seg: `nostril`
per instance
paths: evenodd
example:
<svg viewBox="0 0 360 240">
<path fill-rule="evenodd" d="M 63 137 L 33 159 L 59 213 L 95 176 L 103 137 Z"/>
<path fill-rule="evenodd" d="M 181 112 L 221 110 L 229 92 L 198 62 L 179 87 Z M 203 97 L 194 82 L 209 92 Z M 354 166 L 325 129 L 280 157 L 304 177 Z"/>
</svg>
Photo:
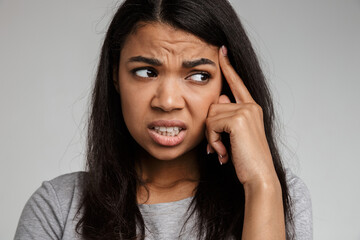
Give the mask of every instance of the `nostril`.
<svg viewBox="0 0 360 240">
<path fill-rule="evenodd" d="M 151 104 L 151 107 L 155 109 L 160 110 L 164 112 L 170 112 L 174 110 L 180 110 L 184 108 L 184 101 L 179 99 L 180 100 L 174 101 L 164 101 L 160 99 L 154 99 Z"/>
<path fill-rule="evenodd" d="M 183 95 L 184 91 L 183 93 L 181 86 L 179 84 L 177 79 L 167 78 L 162 78 L 164 79 L 159 79 L 158 84 L 154 93 L 153 100 L 152 98 L 151 106 L 155 108 L 159 108 L 164 111 L 168 112 L 174 109 L 178 109 L 183 108 L 184 102 Z"/>
</svg>

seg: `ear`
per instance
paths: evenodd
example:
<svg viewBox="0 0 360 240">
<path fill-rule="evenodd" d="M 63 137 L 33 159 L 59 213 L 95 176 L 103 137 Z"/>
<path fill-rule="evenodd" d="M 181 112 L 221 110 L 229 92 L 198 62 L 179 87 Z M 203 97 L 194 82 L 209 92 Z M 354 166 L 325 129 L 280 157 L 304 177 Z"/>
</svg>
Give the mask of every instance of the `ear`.
<svg viewBox="0 0 360 240">
<path fill-rule="evenodd" d="M 113 75 L 112 77 L 114 86 L 117 92 L 120 93 L 119 89 L 118 74 L 117 69 L 115 68 L 113 68 Z"/>
</svg>

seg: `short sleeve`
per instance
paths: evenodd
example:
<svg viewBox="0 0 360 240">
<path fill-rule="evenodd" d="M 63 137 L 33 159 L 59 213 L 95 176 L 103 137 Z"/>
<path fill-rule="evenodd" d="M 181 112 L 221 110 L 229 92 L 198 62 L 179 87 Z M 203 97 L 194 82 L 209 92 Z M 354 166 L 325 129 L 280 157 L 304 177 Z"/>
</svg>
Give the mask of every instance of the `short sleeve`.
<svg viewBox="0 0 360 240">
<path fill-rule="evenodd" d="M 60 205 L 53 187 L 50 182 L 43 182 L 42 186 L 36 190 L 34 194 L 30 198 L 27 202 L 22 212 L 15 235 L 14 240 L 25 240 L 34 239 L 38 240 L 47 239 L 62 239 L 62 231 L 63 225 L 61 213 Z"/>
<path fill-rule="evenodd" d="M 15 240 L 30 239 L 43 240 L 41 239 L 51 240 L 58 239 L 67 240 L 82 239 L 81 235 L 76 230 L 76 226 L 81 215 L 80 206 L 82 192 L 86 173 L 84 172 L 74 172 L 59 176 L 49 181 L 45 181 L 40 188 L 35 191 L 26 204 L 21 215 L 15 235 Z"/>
<path fill-rule="evenodd" d="M 297 240 L 313 240 L 313 228 L 312 209 L 312 205 L 311 200 L 310 193 L 307 187 L 303 181 L 289 170 L 287 170 L 286 176 L 292 202 L 294 222 L 295 238 Z"/>
</svg>

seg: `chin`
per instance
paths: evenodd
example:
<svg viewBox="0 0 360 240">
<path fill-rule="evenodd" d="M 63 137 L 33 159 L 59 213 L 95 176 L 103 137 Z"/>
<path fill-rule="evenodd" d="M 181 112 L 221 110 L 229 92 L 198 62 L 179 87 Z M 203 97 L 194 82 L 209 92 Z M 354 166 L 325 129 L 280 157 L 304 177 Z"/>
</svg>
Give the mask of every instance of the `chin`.
<svg viewBox="0 0 360 240">
<path fill-rule="evenodd" d="M 158 160 L 166 161 L 170 161 L 181 157 L 191 152 L 191 150 L 182 148 L 179 146 L 176 147 L 171 147 L 163 148 L 165 147 L 158 148 L 146 149 L 146 151 L 149 155 Z"/>
<path fill-rule="evenodd" d="M 162 152 L 156 151 L 158 152 L 154 153 L 149 152 L 150 155 L 156 159 L 166 161 L 170 161 L 174 159 L 178 158 L 184 154 L 182 153 L 177 153 L 177 151 L 171 150 L 170 149 L 167 151 L 160 151 Z"/>
</svg>

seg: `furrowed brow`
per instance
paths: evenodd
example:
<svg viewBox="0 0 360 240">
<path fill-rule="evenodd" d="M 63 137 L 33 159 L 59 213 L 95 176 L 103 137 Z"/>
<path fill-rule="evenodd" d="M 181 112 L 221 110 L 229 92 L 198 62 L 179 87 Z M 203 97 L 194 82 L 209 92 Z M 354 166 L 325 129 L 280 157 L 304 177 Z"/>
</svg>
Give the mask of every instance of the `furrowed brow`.
<svg viewBox="0 0 360 240">
<path fill-rule="evenodd" d="M 127 61 L 130 62 L 141 62 L 156 66 L 161 66 L 162 64 L 160 60 L 153 58 L 149 58 L 141 56 L 134 56 L 136 57 L 132 57 Z"/>
<path fill-rule="evenodd" d="M 200 58 L 202 59 L 198 59 L 190 61 L 184 61 L 182 65 L 185 68 L 193 68 L 199 65 L 205 65 L 207 64 L 215 66 L 217 65 L 212 61 L 208 59 L 204 58 Z"/>
<path fill-rule="evenodd" d="M 191 60 L 189 61 L 185 61 L 182 63 L 182 67 L 187 68 L 193 68 L 200 65 L 209 65 L 216 66 L 216 64 L 212 61 L 208 59 L 204 58 L 200 58 L 202 59 Z M 149 58 L 141 56 L 137 56 L 129 58 L 128 62 L 141 62 L 149 64 L 155 66 L 161 66 L 162 64 L 163 63 L 159 60 L 154 58 Z"/>
</svg>

